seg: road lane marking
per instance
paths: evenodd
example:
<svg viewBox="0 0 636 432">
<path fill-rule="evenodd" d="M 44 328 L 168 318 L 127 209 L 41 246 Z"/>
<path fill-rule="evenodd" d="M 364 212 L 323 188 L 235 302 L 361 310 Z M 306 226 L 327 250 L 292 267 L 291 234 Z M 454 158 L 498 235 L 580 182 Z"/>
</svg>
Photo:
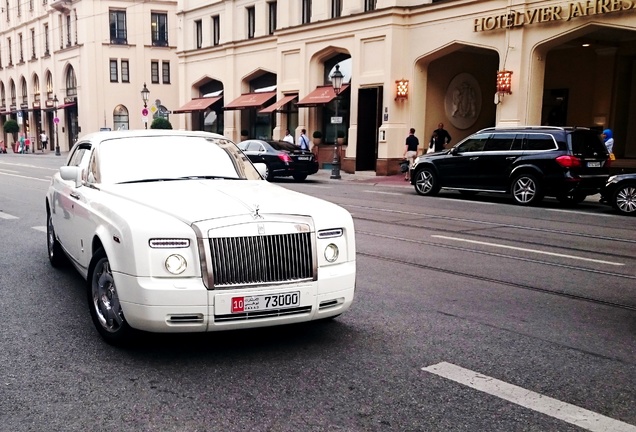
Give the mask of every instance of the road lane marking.
<svg viewBox="0 0 636 432">
<path fill-rule="evenodd" d="M 0 172 L 5 173 L 16 173 L 20 172 L 20 171 L 4 169 L 5 168 L 0 168 Z"/>
<path fill-rule="evenodd" d="M 363 190 L 363 192 L 378 194 L 395 195 L 404 195 L 403 193 L 389 192 L 380 191 L 372 190 Z"/>
<path fill-rule="evenodd" d="M 607 214 L 599 213 L 594 213 L 582 211 L 565 210 L 557 209 L 544 209 L 547 211 L 554 212 L 558 212 L 571 214 L 590 215 L 596 216 L 611 217 L 621 217 L 618 215 Z M 608 209 L 610 208 L 608 205 Z"/>
<path fill-rule="evenodd" d="M 636 432 L 636 426 L 593 412 L 523 388 L 458 366 L 447 362 L 443 362 L 422 368 L 422 370 L 456 382 L 474 389 L 494 396 L 532 410 L 566 422 L 587 430 L 597 432 Z"/>
<path fill-rule="evenodd" d="M 609 265 L 618 266 L 622 266 L 625 264 L 622 263 L 600 260 L 570 255 L 556 253 L 531 249 L 523 248 L 500 244 L 479 241 L 460 238 L 437 235 L 432 235 L 431 237 L 462 242 L 502 248 L 545 255 L 546 255 L 577 260 L 592 262 Z"/>
<path fill-rule="evenodd" d="M 0 176 L 1 175 L 16 177 L 40 181 L 46 182 L 50 182 L 50 180 L 48 179 L 35 178 L 33 177 L 20 175 L 12 174 L 4 172 L 0 172 Z"/>
<path fill-rule="evenodd" d="M 18 219 L 18 217 L 5 213 L 1 211 L 0 212 L 0 218 L 3 219 L 7 220 Z"/>
<path fill-rule="evenodd" d="M 35 227 L 31 227 L 35 230 L 40 231 L 44 233 L 48 232 L 46 226 L 33 226 Z"/>
</svg>

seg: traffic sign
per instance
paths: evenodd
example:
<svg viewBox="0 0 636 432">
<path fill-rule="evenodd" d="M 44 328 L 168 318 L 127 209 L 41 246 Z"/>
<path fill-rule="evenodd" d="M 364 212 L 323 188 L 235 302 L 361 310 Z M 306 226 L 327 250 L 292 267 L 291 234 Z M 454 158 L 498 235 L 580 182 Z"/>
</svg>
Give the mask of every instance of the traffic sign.
<svg viewBox="0 0 636 432">
<path fill-rule="evenodd" d="M 55 117 L 53 120 L 54 123 L 57 124 L 58 124 L 60 120 L 59 119 L 58 117 Z"/>
<path fill-rule="evenodd" d="M 143 108 L 142 111 L 142 116 L 144 116 L 144 117 L 148 115 L 148 113 L 149 113 L 147 108 Z"/>
</svg>

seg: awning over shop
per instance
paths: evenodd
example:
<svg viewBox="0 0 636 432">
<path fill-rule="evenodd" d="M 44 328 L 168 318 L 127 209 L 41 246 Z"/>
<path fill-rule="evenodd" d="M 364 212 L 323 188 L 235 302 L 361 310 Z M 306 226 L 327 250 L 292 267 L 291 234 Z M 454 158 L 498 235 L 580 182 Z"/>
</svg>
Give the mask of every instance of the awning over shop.
<svg viewBox="0 0 636 432">
<path fill-rule="evenodd" d="M 224 109 L 229 110 L 234 110 L 239 109 L 259 107 L 264 105 L 268 101 L 276 96 L 276 91 L 269 92 L 253 93 L 244 94 L 237 98 L 224 107 Z"/>
<path fill-rule="evenodd" d="M 75 104 L 73 101 L 72 103 L 68 103 L 60 105 L 58 105 L 57 109 L 64 109 L 68 107 L 74 106 Z"/>
<path fill-rule="evenodd" d="M 322 86 L 318 87 L 308 95 L 298 102 L 296 106 L 303 107 L 309 107 L 327 104 L 336 97 L 335 91 L 332 86 Z M 342 85 L 341 91 L 340 93 L 344 92 L 347 89 L 348 85 Z"/>
<path fill-rule="evenodd" d="M 298 98 L 298 94 L 294 94 L 292 95 L 287 95 L 282 98 L 273 104 L 259 111 L 259 114 L 264 114 L 273 112 L 284 106 L 284 105 L 297 98 Z"/>
<path fill-rule="evenodd" d="M 184 105 L 178 109 L 171 112 L 173 113 L 190 113 L 194 111 L 201 111 L 206 109 L 216 102 L 220 100 L 224 96 L 218 96 L 216 97 L 212 97 L 196 98 L 189 101 Z"/>
</svg>

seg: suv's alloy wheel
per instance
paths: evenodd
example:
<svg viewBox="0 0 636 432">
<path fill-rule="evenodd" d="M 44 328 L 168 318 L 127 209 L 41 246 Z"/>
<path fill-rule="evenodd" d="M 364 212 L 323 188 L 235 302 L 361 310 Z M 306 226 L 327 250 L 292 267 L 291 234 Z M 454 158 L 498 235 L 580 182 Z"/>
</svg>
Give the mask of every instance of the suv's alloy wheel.
<svg viewBox="0 0 636 432">
<path fill-rule="evenodd" d="M 416 173 L 414 186 L 417 193 L 424 196 L 433 195 L 437 194 L 439 192 L 440 188 L 436 173 L 432 169 L 428 167 L 424 167 Z"/>
<path fill-rule="evenodd" d="M 522 205 L 530 205 L 538 203 L 543 198 L 541 188 L 535 176 L 528 174 L 521 174 L 513 180 L 511 191 L 512 189 L 512 195 L 516 203 Z"/>
</svg>

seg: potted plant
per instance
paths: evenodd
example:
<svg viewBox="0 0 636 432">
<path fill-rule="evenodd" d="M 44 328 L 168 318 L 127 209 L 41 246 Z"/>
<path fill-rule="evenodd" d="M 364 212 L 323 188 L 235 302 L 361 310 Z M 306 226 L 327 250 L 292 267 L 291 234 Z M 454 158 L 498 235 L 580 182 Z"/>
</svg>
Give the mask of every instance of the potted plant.
<svg viewBox="0 0 636 432">
<path fill-rule="evenodd" d="M 156 117 L 152 122 L 150 126 L 150 129 L 172 129 L 172 125 L 171 124 L 168 120 L 162 117 Z"/>
<path fill-rule="evenodd" d="M 319 131 L 314 131 L 312 136 L 314 145 L 318 145 L 322 143 L 321 142 L 323 136 L 321 132 Z"/>
<path fill-rule="evenodd" d="M 337 141 L 338 145 L 342 145 L 344 144 L 345 136 L 345 131 L 341 130 L 338 130 L 337 133 Z"/>
<path fill-rule="evenodd" d="M 11 135 L 13 139 L 13 143 L 16 143 L 18 138 L 17 137 L 18 132 L 20 131 L 20 127 L 16 121 L 12 119 L 9 119 L 4 123 L 3 128 L 5 133 Z M 16 151 L 15 147 L 14 149 L 14 153 Z"/>
</svg>

